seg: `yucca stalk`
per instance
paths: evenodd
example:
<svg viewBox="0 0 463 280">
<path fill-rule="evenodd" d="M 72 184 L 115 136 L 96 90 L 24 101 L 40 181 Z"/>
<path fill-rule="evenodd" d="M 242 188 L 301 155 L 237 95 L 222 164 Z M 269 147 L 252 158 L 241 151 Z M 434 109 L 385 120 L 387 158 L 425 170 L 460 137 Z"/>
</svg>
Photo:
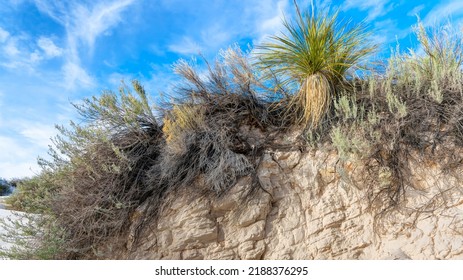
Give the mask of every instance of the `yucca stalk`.
<svg viewBox="0 0 463 280">
<path fill-rule="evenodd" d="M 338 11 L 331 15 L 320 12 L 315 13 L 313 5 L 311 15 L 307 12 L 302 14 L 295 3 L 297 14 L 296 20 L 292 22 L 284 19 L 283 23 L 286 32 L 279 36 L 272 36 L 270 41 L 257 47 L 257 66 L 269 75 L 276 76 L 280 79 L 282 86 L 296 84 L 298 88 L 295 95 L 290 96 L 290 100 L 282 100 L 284 104 L 283 117 L 288 118 L 297 125 L 303 124 L 312 128 L 316 128 L 328 110 L 334 94 L 343 86 L 348 70 L 352 68 L 376 48 L 372 45 L 368 44 L 366 40 L 368 33 L 364 24 L 359 24 L 349 27 L 352 23 L 338 21 Z"/>
</svg>

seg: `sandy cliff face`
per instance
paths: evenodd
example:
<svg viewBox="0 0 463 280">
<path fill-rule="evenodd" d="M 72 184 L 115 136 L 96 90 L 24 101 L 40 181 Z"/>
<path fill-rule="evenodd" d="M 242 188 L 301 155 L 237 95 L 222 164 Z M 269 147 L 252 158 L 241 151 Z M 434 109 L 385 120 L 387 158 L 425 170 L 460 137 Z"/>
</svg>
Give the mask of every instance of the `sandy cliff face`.
<svg viewBox="0 0 463 280">
<path fill-rule="evenodd" d="M 259 169 L 259 176 L 263 189 L 250 200 L 244 201 L 239 197 L 249 185 L 251 178 L 242 178 L 229 194 L 219 200 L 201 197 L 193 198 L 180 193 L 165 209 L 158 223 L 142 229 L 138 243 L 127 242 L 128 249 L 117 257 L 135 259 L 463 259 L 463 202 L 462 183 L 448 177 L 436 163 L 416 164 L 410 163 L 412 180 L 416 182 L 415 188 L 405 188 L 404 200 L 399 207 L 385 211 L 375 210 L 362 164 L 352 162 L 342 163 L 335 152 L 321 149 L 315 152 L 267 152 Z"/>
</svg>

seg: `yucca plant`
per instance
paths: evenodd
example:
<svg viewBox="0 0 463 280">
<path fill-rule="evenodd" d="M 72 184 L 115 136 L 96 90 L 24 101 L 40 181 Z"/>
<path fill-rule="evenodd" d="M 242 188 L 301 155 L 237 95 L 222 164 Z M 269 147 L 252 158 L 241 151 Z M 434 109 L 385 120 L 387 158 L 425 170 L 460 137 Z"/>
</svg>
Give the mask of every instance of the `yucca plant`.
<svg viewBox="0 0 463 280">
<path fill-rule="evenodd" d="M 312 13 L 307 12 L 302 14 L 295 2 L 297 17 L 292 23 L 284 18 L 283 22 L 286 32 L 279 36 L 272 36 L 270 41 L 257 47 L 257 66 L 269 75 L 278 77 L 282 85 L 297 85 L 296 94 L 292 95 L 286 100 L 282 100 L 284 104 L 283 117 L 288 118 L 297 125 L 303 124 L 315 129 L 326 113 L 332 101 L 333 96 L 346 79 L 347 72 L 376 48 L 366 40 L 369 33 L 364 23 L 353 25 L 349 22 L 338 21 L 338 11 L 332 14 L 316 11 L 312 4 Z"/>
</svg>

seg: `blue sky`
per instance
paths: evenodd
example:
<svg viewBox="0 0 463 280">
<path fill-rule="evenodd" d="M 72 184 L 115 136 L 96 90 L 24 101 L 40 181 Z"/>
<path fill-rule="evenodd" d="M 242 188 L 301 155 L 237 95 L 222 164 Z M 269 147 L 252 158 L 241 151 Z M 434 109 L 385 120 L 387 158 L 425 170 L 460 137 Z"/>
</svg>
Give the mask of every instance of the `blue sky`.
<svg viewBox="0 0 463 280">
<path fill-rule="evenodd" d="M 57 133 L 53 124 L 66 124 L 70 119 L 77 120 L 77 116 L 70 103 L 92 95 L 97 95 L 108 89 L 116 90 L 121 80 L 139 79 L 154 98 L 162 91 L 167 93 L 176 79 L 172 71 L 172 64 L 180 58 L 191 59 L 200 53 L 208 59 L 214 59 L 218 52 L 236 43 L 243 47 L 256 44 L 281 31 L 281 20 L 283 13 L 289 17 L 295 13 L 292 0 L 94 0 L 90 1 L 80 0 L 59 1 L 55 0 L 0 0 L 0 177 L 8 178 L 30 176 L 38 172 L 36 161 L 38 156 L 45 156 L 51 137 Z M 463 0 L 410 1 L 370 0 L 323 1 L 318 5 L 341 9 L 341 18 L 352 19 L 355 23 L 365 19 L 374 31 L 371 40 L 381 45 L 382 55 L 399 42 L 402 49 L 413 45 L 412 27 L 418 13 L 425 26 L 450 21 L 459 28 L 463 20 Z M 298 0 L 300 7 L 308 7 L 309 0 Z"/>
</svg>

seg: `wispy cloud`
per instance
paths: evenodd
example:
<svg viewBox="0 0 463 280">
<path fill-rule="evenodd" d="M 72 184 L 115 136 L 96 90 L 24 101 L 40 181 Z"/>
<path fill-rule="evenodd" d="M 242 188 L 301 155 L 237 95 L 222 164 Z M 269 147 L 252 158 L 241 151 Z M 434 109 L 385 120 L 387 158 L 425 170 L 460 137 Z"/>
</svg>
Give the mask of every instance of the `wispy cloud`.
<svg viewBox="0 0 463 280">
<path fill-rule="evenodd" d="M 61 56 L 63 52 L 63 49 L 59 47 L 57 47 L 53 41 L 49 38 L 45 37 L 40 37 L 37 42 L 38 47 L 44 51 L 45 56 L 51 58 Z"/>
<path fill-rule="evenodd" d="M 0 108 L 3 104 L 3 98 L 4 94 L 0 89 Z M 3 122 L 2 118 L 2 114 L 0 114 L 0 124 L 4 123 Z"/>
<path fill-rule="evenodd" d="M 36 108 L 22 108 L 22 114 L 12 117 L 10 108 L 4 108 L 7 113 L 6 115 L 0 112 L 0 152 L 0 177 L 10 178 L 15 177 L 30 176 L 36 174 L 40 171 L 37 161 L 37 156 L 47 157 L 47 152 L 48 148 L 52 143 L 51 138 L 57 134 L 57 130 L 54 127 L 54 123 L 49 120 L 59 120 L 66 112 L 62 112 L 58 106 L 54 106 L 54 113 L 46 113 L 48 116 L 38 117 L 38 113 Z M 30 118 L 31 114 L 35 118 Z M 69 120 L 69 115 L 65 118 Z"/>
<path fill-rule="evenodd" d="M 169 51 L 177 53 L 183 55 L 196 55 L 200 53 L 201 52 L 201 48 L 197 42 L 196 42 L 191 38 L 187 36 L 183 36 L 179 41 L 175 42 L 174 42 L 168 46 Z"/>
<path fill-rule="evenodd" d="M 104 33 L 121 21 L 121 13 L 130 5 L 135 1 L 133 0 L 118 0 L 120 1 L 106 2 L 100 2 L 89 8 L 82 5 L 77 5 L 74 11 L 73 17 L 71 20 L 71 31 L 75 32 L 70 36 L 74 36 L 86 43 L 89 48 L 92 49 L 96 38 Z"/>
<path fill-rule="evenodd" d="M 398 41 L 404 38 L 409 35 L 412 29 L 409 27 L 399 27 L 399 22 L 395 19 L 389 19 L 391 18 L 379 21 L 376 21 L 373 26 L 375 31 L 370 37 L 371 41 L 379 47 L 378 51 L 381 52 L 390 50 L 391 46 L 397 44 Z"/>
<path fill-rule="evenodd" d="M 36 5 L 42 17 L 48 17 L 56 22 L 55 26 L 61 26 L 62 30 L 56 32 L 45 29 L 35 33 L 25 25 L 19 27 L 0 20 L 0 80 L 1 102 L 0 121 L 0 176 L 9 178 L 36 174 L 39 170 L 36 161 L 38 155 L 45 155 L 52 136 L 56 134 L 54 122 L 64 123 L 71 119 L 75 119 L 74 115 L 61 106 L 68 103 L 70 99 L 81 99 L 77 96 L 90 94 L 88 88 L 96 88 L 97 80 L 90 67 L 86 68 L 84 59 L 92 61 L 92 53 L 100 37 L 110 34 L 113 28 L 123 21 L 123 11 L 135 2 L 134 0 L 65 1 L 43 0 L 29 0 L 22 3 L 8 3 L 4 10 L 0 6 L 0 11 L 21 13 L 21 9 L 31 5 Z M 71 95 L 71 91 L 79 93 Z M 53 63 L 44 63 L 53 60 Z"/>
<path fill-rule="evenodd" d="M 259 44 L 268 37 L 274 35 L 279 32 L 283 30 L 282 26 L 282 22 L 283 18 L 289 14 L 288 8 L 289 6 L 289 0 L 279 0 L 277 1 L 272 1 L 273 3 L 269 4 L 262 1 L 259 1 L 247 7 L 247 14 L 249 17 L 249 23 L 252 28 L 251 33 L 254 38 L 254 44 Z"/>
<path fill-rule="evenodd" d="M 88 88 L 95 86 L 95 79 L 86 72 L 80 65 L 75 63 L 69 60 L 62 68 L 64 74 L 65 88 L 72 90 L 78 85 L 81 87 Z"/>
<path fill-rule="evenodd" d="M 31 176 L 37 173 L 39 169 L 35 158 L 31 157 L 31 155 L 38 151 L 36 146 L 30 143 L 19 143 L 16 139 L 11 137 L 7 137 L 0 135 L 0 149 L 3 153 L 0 153 L 0 177 L 6 178 L 10 179 L 11 178 L 27 176 Z"/>
<path fill-rule="evenodd" d="M 423 4 L 416 6 L 406 14 L 409 16 L 414 16 L 419 15 L 420 11 L 422 11 L 425 7 L 425 5 Z"/>
<path fill-rule="evenodd" d="M 34 122 L 28 123 L 22 123 L 22 127 L 19 128 L 20 132 L 30 143 L 34 143 L 34 145 L 40 148 L 45 149 L 52 144 L 51 137 L 57 134 L 57 132 L 53 125 Z"/>
<path fill-rule="evenodd" d="M 4 43 L 7 39 L 9 36 L 9 32 L 8 32 L 2 28 L 0 26 L 0 43 Z"/>
<path fill-rule="evenodd" d="M 368 22 L 386 14 L 391 10 L 393 6 L 390 0 L 345 0 L 342 6 L 343 10 L 356 9 L 363 11 L 367 11 L 368 15 L 366 19 Z"/>
<path fill-rule="evenodd" d="M 46 52 L 53 51 L 56 52 L 60 50 L 53 42 L 51 39 L 43 37 L 37 43 L 30 40 L 29 36 L 22 34 L 12 34 L 3 28 L 0 27 L 0 65 L 8 69 L 18 70 L 24 73 L 24 72 L 33 73 L 36 67 L 42 60 L 56 56 L 57 55 L 51 56 Z M 55 48 L 52 51 L 51 46 Z"/>
<path fill-rule="evenodd" d="M 423 20 L 423 24 L 426 26 L 430 26 L 438 24 L 451 18 L 454 20 L 459 20 L 457 19 L 463 17 L 463 1 L 459 0 L 452 0 L 450 1 L 442 1 L 441 4 L 437 5 L 427 14 Z"/>
<path fill-rule="evenodd" d="M 20 52 L 17 46 L 17 41 L 14 39 L 10 39 L 5 45 L 3 49 L 8 56 L 13 57 L 17 56 Z"/>
<path fill-rule="evenodd" d="M 35 0 L 34 2 L 39 10 L 63 26 L 66 31 L 66 47 L 63 52 L 65 56 L 66 61 L 63 67 L 65 86 L 68 89 L 73 89 L 79 86 L 88 87 L 94 84 L 94 79 L 83 67 L 81 61 L 82 52 L 85 51 L 90 54 L 93 52 L 96 39 L 105 34 L 120 22 L 122 21 L 121 14 L 126 8 L 135 2 L 135 0 L 122 0 L 93 2 L 69 1 L 64 2 L 51 0 Z M 54 50 L 49 48 L 50 52 Z"/>
<path fill-rule="evenodd" d="M 199 22 L 191 26 L 187 26 L 179 32 L 179 36 L 167 44 L 167 48 L 172 52 L 182 55 L 194 55 L 199 52 L 207 52 L 206 56 L 216 54 L 220 49 L 225 48 L 243 39 L 250 40 L 254 43 L 259 43 L 269 35 L 273 35 L 281 30 L 283 15 L 286 14 L 291 0 L 271 0 L 267 1 L 255 0 L 249 0 L 230 4 L 225 1 L 217 5 L 210 5 L 201 11 L 207 14 L 200 15 L 209 19 L 207 21 L 195 20 Z M 189 4 L 167 1 L 162 4 L 167 6 L 170 12 L 177 13 L 187 12 L 196 16 L 200 16 L 197 11 L 196 2 Z"/>
</svg>

